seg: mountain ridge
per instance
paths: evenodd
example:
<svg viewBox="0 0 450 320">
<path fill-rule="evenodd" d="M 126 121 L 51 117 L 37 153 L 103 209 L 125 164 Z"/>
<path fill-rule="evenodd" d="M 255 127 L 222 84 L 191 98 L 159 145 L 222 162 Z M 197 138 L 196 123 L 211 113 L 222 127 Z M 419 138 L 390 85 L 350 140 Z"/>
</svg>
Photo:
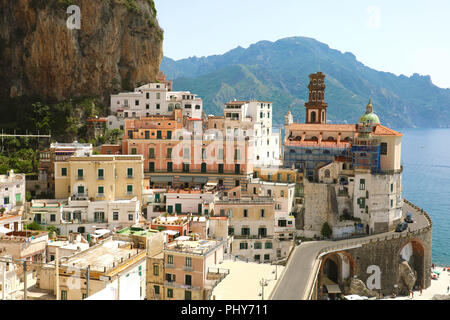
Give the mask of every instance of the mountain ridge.
<svg viewBox="0 0 450 320">
<path fill-rule="evenodd" d="M 415 73 L 409 77 L 404 75 L 396 75 L 390 72 L 378 71 L 363 64 L 350 52 L 342 52 L 312 38 L 300 37 L 288 37 L 273 42 L 264 40 L 251 45 L 246 49 L 238 47 L 223 54 L 204 57 L 193 57 L 177 60 L 164 57 L 161 66 L 169 79 L 174 80 L 174 90 L 189 90 L 198 94 L 203 98 L 206 112 L 221 113 L 222 106 L 229 99 L 256 99 L 267 100 L 273 96 L 274 107 L 282 111 L 274 114 L 274 122 L 279 125 L 283 123 L 284 115 L 290 105 L 296 121 L 304 121 L 304 103 L 307 97 L 308 74 L 317 72 L 320 65 L 320 70 L 326 74 L 326 86 L 325 98 L 328 103 L 328 119 L 334 122 L 355 123 L 364 111 L 370 96 L 383 124 L 394 127 L 447 127 L 450 123 L 450 118 L 447 114 L 450 109 L 450 89 L 439 88 L 433 84 L 429 75 L 424 76 Z M 251 88 L 250 82 L 239 80 L 239 71 L 229 67 L 240 65 L 260 80 L 260 85 Z M 212 88 L 218 88 L 211 81 L 223 84 L 232 89 L 227 96 Z M 241 96 L 231 96 L 233 92 Z"/>
</svg>

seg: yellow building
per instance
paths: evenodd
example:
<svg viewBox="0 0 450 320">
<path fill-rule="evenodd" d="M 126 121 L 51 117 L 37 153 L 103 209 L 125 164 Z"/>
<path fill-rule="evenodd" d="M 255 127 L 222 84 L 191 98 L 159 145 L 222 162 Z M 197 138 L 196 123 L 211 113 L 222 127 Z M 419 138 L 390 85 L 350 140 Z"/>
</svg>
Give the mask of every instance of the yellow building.
<svg viewBox="0 0 450 320">
<path fill-rule="evenodd" d="M 131 199 L 136 197 L 140 200 L 142 195 L 143 183 L 143 155 L 95 155 L 97 156 L 77 157 L 72 157 L 63 162 L 55 162 L 55 198 L 60 199 L 69 197 L 82 198 L 88 198 L 95 201 L 102 200 L 108 200 Z"/>
<path fill-rule="evenodd" d="M 284 168 L 276 167 L 254 167 L 253 170 L 254 174 L 253 175 L 254 178 L 259 178 L 264 181 L 273 182 L 296 183 L 303 183 L 303 173 L 298 171 L 297 169 Z"/>
</svg>

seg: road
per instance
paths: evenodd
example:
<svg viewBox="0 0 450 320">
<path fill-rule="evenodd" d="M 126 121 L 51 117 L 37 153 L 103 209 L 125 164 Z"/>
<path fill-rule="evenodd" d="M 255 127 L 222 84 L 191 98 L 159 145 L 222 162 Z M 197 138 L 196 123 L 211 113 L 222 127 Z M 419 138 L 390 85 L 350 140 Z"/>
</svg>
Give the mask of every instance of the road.
<svg viewBox="0 0 450 320">
<path fill-rule="evenodd" d="M 341 245 L 350 247 L 372 239 L 381 238 L 391 235 L 396 232 L 387 232 L 379 234 L 360 238 L 335 241 L 317 241 L 307 242 L 295 247 L 293 252 L 287 264 L 283 275 L 272 292 L 271 297 L 272 300 L 300 300 L 305 299 L 306 290 L 311 286 L 311 281 L 317 271 L 315 267 L 317 267 L 317 258 L 321 250 L 330 247 Z M 413 214 L 414 223 L 408 224 L 410 231 L 420 230 L 428 226 L 428 221 L 422 213 L 405 202 L 403 206 L 403 218 L 408 212 Z M 408 232 L 408 229 L 404 231 L 402 232 Z"/>
</svg>

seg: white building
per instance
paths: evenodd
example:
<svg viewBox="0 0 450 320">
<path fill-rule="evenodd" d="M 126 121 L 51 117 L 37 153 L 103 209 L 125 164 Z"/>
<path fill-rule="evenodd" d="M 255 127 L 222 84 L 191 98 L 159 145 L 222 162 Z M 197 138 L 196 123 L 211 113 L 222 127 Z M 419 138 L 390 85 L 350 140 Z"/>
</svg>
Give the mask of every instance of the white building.
<svg viewBox="0 0 450 320">
<path fill-rule="evenodd" d="M 132 92 L 120 93 L 116 95 L 111 95 L 111 112 L 119 118 L 127 118 L 148 117 L 152 115 L 172 115 L 174 109 L 183 109 L 183 116 L 194 118 L 202 118 L 203 108 L 203 104 L 202 99 L 193 94 L 188 91 L 170 91 L 166 83 L 150 83 L 137 88 Z"/>
<path fill-rule="evenodd" d="M 99 227 L 111 230 L 121 229 L 138 223 L 140 216 L 140 202 L 136 197 L 129 200 L 116 200 L 94 201 L 83 198 L 73 198 L 69 197 L 68 200 L 32 200 L 31 205 L 29 209 L 28 220 L 36 222 L 43 225 L 53 225 L 60 231 L 60 235 L 66 236 L 70 233 L 83 233 L 81 234 L 93 233 Z"/>
<path fill-rule="evenodd" d="M 18 210 L 23 204 L 26 201 L 25 196 L 25 174 L 15 174 L 12 169 L 7 175 L 0 175 L 0 208 L 5 208 L 7 212 L 13 210 Z"/>
<path fill-rule="evenodd" d="M 273 103 L 264 101 L 234 101 L 226 103 L 224 110 L 224 117 L 210 117 L 208 120 L 208 129 L 222 129 L 225 136 L 240 136 L 249 137 L 253 143 L 252 153 L 253 151 L 253 166 L 281 165 L 280 157 L 281 153 L 281 131 L 273 129 L 272 120 Z"/>
</svg>

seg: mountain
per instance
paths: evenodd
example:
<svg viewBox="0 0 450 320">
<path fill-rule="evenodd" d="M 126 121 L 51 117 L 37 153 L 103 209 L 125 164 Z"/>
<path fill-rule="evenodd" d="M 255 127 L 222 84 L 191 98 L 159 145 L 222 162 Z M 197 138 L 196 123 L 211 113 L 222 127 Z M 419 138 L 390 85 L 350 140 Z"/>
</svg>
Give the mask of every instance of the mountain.
<svg viewBox="0 0 450 320">
<path fill-rule="evenodd" d="M 309 74 L 320 71 L 326 74 L 326 86 L 325 99 L 328 104 L 327 119 L 334 123 L 356 123 L 363 113 L 370 97 L 375 110 L 383 124 L 394 128 L 417 127 L 446 127 L 450 125 L 450 89 L 442 89 L 432 84 L 430 77 L 415 74 L 410 77 L 374 70 L 359 62 L 351 52 L 342 53 L 312 38 L 298 37 L 291 37 L 272 42 L 263 40 L 246 48 L 238 47 L 224 54 L 198 58 L 193 57 L 176 61 L 167 57 L 163 58 L 161 68 L 170 80 L 174 80 L 174 90 L 188 90 L 197 94 L 203 98 L 205 111 L 209 114 L 222 114 L 224 103 L 234 99 L 242 100 L 247 99 L 268 100 L 274 102 L 274 122 L 279 125 L 283 124 L 285 114 L 290 106 L 296 122 L 304 122 L 304 105 L 308 92 Z"/>
</svg>

